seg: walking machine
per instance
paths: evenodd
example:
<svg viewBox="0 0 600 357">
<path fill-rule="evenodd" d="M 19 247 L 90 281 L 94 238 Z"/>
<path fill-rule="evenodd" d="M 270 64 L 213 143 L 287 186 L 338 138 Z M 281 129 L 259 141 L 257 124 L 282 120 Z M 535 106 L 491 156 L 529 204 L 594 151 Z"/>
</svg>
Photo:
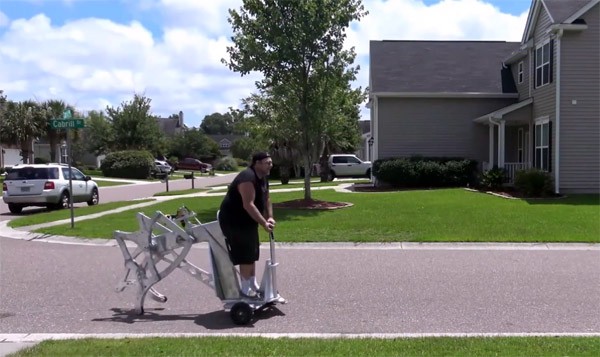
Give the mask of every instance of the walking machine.
<svg viewBox="0 0 600 357">
<path fill-rule="evenodd" d="M 274 236 L 270 233 L 270 259 L 266 261 L 258 296 L 255 298 L 247 297 L 240 292 L 239 273 L 230 260 L 225 238 L 217 221 L 202 224 L 193 212 L 182 206 L 175 216 L 166 215 L 158 210 L 151 219 L 142 213 L 137 214 L 140 230 L 131 233 L 119 231 L 113 232 L 124 257 L 126 273 L 124 279 L 117 284 L 116 291 L 120 292 L 130 285 L 137 285 L 135 309 L 138 314 L 144 314 L 144 301 L 149 292 L 153 300 L 166 303 L 167 297 L 155 290 L 153 286 L 178 268 L 184 271 L 215 290 L 217 296 L 224 304 L 224 309 L 230 311 L 230 315 L 234 323 L 240 325 L 248 324 L 252 319 L 254 312 L 279 303 L 283 303 L 287 301 L 279 295 L 276 284 L 276 268 L 278 264 L 275 259 Z M 202 270 L 186 259 L 192 245 L 201 242 L 207 242 L 212 273 Z M 130 251 L 127 242 L 135 243 L 135 250 Z"/>
</svg>

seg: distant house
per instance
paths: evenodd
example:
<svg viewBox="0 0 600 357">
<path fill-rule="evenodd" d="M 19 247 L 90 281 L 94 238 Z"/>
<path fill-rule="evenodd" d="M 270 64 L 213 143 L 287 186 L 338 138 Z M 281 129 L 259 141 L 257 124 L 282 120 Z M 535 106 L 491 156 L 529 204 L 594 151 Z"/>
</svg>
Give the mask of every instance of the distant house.
<svg viewBox="0 0 600 357">
<path fill-rule="evenodd" d="M 465 157 L 479 160 L 482 170 L 497 166 L 505 169 L 511 181 L 517 170 L 535 167 L 550 172 L 554 179 L 556 193 L 599 193 L 600 187 L 600 0 L 533 0 L 521 42 L 471 41 L 370 41 L 370 88 L 371 130 L 374 140 L 373 159 L 416 155 Z"/>
<path fill-rule="evenodd" d="M 231 147 L 235 141 L 243 137 L 243 135 L 226 134 L 224 135 L 206 135 L 213 140 L 218 144 L 220 152 L 223 156 L 231 156 Z"/>
<path fill-rule="evenodd" d="M 175 135 L 180 134 L 186 127 L 184 123 L 184 115 L 181 110 L 177 116 L 173 116 L 166 118 L 158 117 L 156 118 L 158 126 L 159 126 L 159 130 L 167 136 L 171 137 Z"/>
</svg>

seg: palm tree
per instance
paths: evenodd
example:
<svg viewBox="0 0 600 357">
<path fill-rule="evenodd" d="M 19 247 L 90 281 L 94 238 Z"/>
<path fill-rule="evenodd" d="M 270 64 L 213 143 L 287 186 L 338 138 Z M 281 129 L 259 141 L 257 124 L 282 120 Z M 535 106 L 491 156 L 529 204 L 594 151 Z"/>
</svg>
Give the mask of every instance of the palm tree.
<svg viewBox="0 0 600 357">
<path fill-rule="evenodd" d="M 65 133 L 51 127 L 50 122 L 51 120 L 61 118 L 64 112 L 68 108 L 72 110 L 74 109 L 66 105 L 64 101 L 60 100 L 49 100 L 41 104 L 45 109 L 47 123 L 45 129 L 45 135 L 48 139 L 50 147 L 50 160 L 53 162 L 58 162 L 57 157 L 56 149 L 57 145 L 61 140 L 65 138 Z"/>
<path fill-rule="evenodd" d="M 2 129 L 3 135 L 8 142 L 12 143 L 19 144 L 21 148 L 21 155 L 24 163 L 33 163 L 32 155 L 33 157 L 32 145 L 34 139 L 43 135 L 45 131 L 46 119 L 45 109 L 37 103 L 28 99 L 28 101 L 18 102 L 8 101 L 6 105 Z"/>
</svg>

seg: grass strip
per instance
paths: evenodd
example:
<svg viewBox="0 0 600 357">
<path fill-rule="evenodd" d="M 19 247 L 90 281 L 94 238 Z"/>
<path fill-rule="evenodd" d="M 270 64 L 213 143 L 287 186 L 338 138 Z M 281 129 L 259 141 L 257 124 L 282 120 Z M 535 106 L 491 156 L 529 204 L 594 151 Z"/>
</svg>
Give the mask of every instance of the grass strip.
<svg viewBox="0 0 600 357">
<path fill-rule="evenodd" d="M 47 211 L 20 217 L 12 220 L 8 224 L 8 226 L 15 228 L 56 221 L 70 218 L 70 209 L 62 209 L 64 210 Z M 93 206 L 75 207 L 74 212 L 75 217 L 87 215 L 106 211 L 135 204 L 153 201 L 153 199 L 146 199 L 142 200 L 124 201 L 106 203 Z M 84 224 L 82 222 L 77 224 Z"/>
<path fill-rule="evenodd" d="M 579 195 L 558 199 L 536 200 L 509 200 L 477 192 L 471 192 L 461 189 L 443 189 L 377 193 L 341 193 L 330 190 L 313 191 L 311 196 L 317 200 L 351 202 L 353 207 L 327 211 L 291 209 L 275 209 L 275 217 L 278 223 L 276 231 L 277 240 L 281 242 L 507 242 L 577 242 L 600 243 L 599 209 L 600 197 L 596 195 Z M 111 238 L 113 230 L 134 231 L 139 230 L 135 215 L 140 210 L 151 217 L 156 210 L 172 214 L 180 207 L 185 205 L 196 213 L 201 222 L 214 221 L 219 206 L 223 198 L 217 196 L 179 198 L 149 206 L 82 222 L 74 230 L 65 225 L 42 228 L 37 232 L 59 235 L 70 235 L 87 238 Z M 279 202 L 303 198 L 303 191 L 271 194 L 273 202 Z M 261 229 L 261 239 L 266 240 L 266 235 Z"/>
<path fill-rule="evenodd" d="M 114 339 L 54 340 L 45 341 L 14 355 L 20 357 L 61 356 L 276 356 L 460 356 L 595 356 L 600 349 L 600 337 L 541 337 L 463 338 L 427 338 L 381 339 L 368 338 L 356 339 L 311 339 L 231 337 L 203 337 L 201 338 L 160 338 Z"/>
</svg>

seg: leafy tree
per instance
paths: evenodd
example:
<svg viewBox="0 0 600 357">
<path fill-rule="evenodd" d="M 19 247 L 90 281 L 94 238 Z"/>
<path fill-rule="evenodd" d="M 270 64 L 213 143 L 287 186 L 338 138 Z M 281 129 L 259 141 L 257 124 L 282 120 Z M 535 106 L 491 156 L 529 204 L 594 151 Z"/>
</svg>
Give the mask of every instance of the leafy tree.
<svg viewBox="0 0 600 357">
<path fill-rule="evenodd" d="M 33 156 L 32 145 L 34 139 L 44 134 L 46 129 L 47 124 L 45 110 L 34 101 L 28 100 L 29 101 L 17 102 L 9 101 L 4 104 L 4 118 L 0 131 L 7 142 L 20 145 L 22 160 L 25 163 L 33 163 L 32 154 Z"/>
<path fill-rule="evenodd" d="M 245 75 L 253 71 L 261 71 L 265 78 L 257 85 L 261 91 L 270 91 L 269 95 L 284 99 L 288 109 L 279 104 L 269 103 L 276 108 L 276 112 L 268 112 L 278 123 L 293 122 L 285 130 L 296 134 L 296 136 L 286 136 L 295 142 L 288 148 L 297 150 L 302 157 L 305 170 L 305 182 L 304 199 L 311 200 L 310 173 L 312 164 L 319 155 L 318 148 L 321 144 L 325 128 L 323 124 L 323 115 L 327 112 L 325 103 L 327 98 L 318 97 L 332 86 L 339 87 L 341 82 L 354 80 L 358 69 L 349 67 L 353 63 L 355 56 L 353 50 L 344 50 L 345 31 L 351 22 L 361 18 L 367 14 L 360 0 L 298 0 L 294 1 L 278 0 L 244 0 L 240 10 L 229 9 L 229 19 L 233 32 L 233 46 L 227 48 L 229 61 L 223 60 L 230 69 Z"/>
<path fill-rule="evenodd" d="M 126 102 L 122 102 L 118 108 L 106 107 L 106 116 L 112 127 L 112 139 L 111 148 L 114 150 L 146 150 L 156 154 L 159 151 L 161 134 L 155 117 L 150 113 L 150 108 L 151 99 L 135 93 L 133 100 Z"/>
<path fill-rule="evenodd" d="M 86 122 L 86 126 L 84 130 L 85 134 L 85 143 L 86 150 L 97 156 L 109 153 L 111 150 L 112 143 L 114 142 L 114 135 L 111 123 L 102 111 L 90 111 L 87 115 Z"/>
<path fill-rule="evenodd" d="M 268 145 L 263 143 L 257 138 L 246 137 L 242 137 L 234 142 L 231 147 L 231 153 L 233 157 L 242 159 L 250 162 L 252 156 L 254 152 L 265 149 Z"/>
<path fill-rule="evenodd" d="M 170 155 L 173 155 L 182 158 L 189 157 L 198 158 L 203 161 L 210 161 L 216 158 L 220 155 L 218 144 L 213 140 L 208 137 L 200 130 L 196 128 L 192 128 L 171 139 L 169 150 Z"/>
<path fill-rule="evenodd" d="M 218 135 L 233 134 L 233 118 L 230 113 L 220 114 L 222 113 L 215 112 L 215 113 L 205 116 L 200 125 L 200 128 L 208 135 Z"/>
<path fill-rule="evenodd" d="M 67 131 L 58 130 L 51 127 L 50 121 L 54 119 L 62 118 L 64 112 L 67 108 L 74 112 L 74 108 L 71 106 L 67 106 L 65 102 L 61 100 L 49 100 L 41 104 L 41 105 L 46 115 L 46 122 L 47 122 L 44 135 L 47 136 L 50 147 L 50 160 L 54 162 L 58 162 L 58 156 L 56 152 L 56 148 L 58 144 L 62 139 L 66 139 Z"/>
</svg>

